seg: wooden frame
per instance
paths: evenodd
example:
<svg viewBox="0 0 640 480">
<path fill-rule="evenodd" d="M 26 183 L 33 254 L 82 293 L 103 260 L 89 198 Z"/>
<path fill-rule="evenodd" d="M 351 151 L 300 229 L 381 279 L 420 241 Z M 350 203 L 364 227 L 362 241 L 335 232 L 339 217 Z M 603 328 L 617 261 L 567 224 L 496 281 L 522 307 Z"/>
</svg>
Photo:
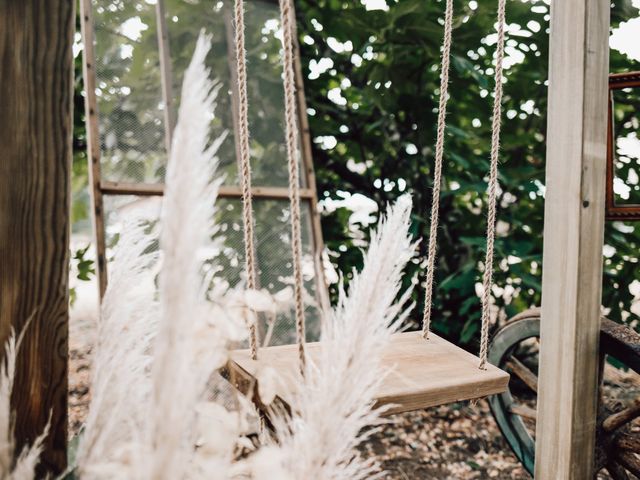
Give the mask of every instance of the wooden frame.
<svg viewBox="0 0 640 480">
<path fill-rule="evenodd" d="M 609 76 L 608 120 L 607 139 L 607 172 L 606 195 L 606 218 L 609 220 L 640 220 L 640 204 L 616 204 L 614 188 L 615 168 L 615 120 L 613 114 L 614 101 L 613 96 L 613 91 L 625 88 L 640 88 L 640 72 L 627 72 L 625 73 L 613 74 Z"/>
<path fill-rule="evenodd" d="M 83 41 L 85 45 L 84 56 L 84 74 L 86 89 L 85 97 L 90 191 L 91 197 L 97 260 L 97 273 L 101 298 L 104 293 L 108 279 L 106 256 L 104 195 L 162 196 L 164 188 L 163 184 L 134 183 L 106 181 L 101 178 L 100 162 L 101 158 L 98 118 L 99 110 L 95 92 L 96 80 L 94 44 L 94 27 L 91 0 L 81 0 L 82 30 Z M 328 305 L 328 296 L 322 263 L 323 241 L 318 207 L 316 186 L 311 149 L 311 142 L 306 114 L 306 105 L 297 41 L 295 47 L 296 89 L 301 137 L 301 153 L 305 188 L 301 188 L 301 199 L 311 207 L 311 224 L 317 280 L 317 292 L 318 300 L 321 305 Z M 157 31 L 159 48 L 162 97 L 165 107 L 164 114 L 166 149 L 169 150 L 175 118 L 172 109 L 172 76 L 170 60 L 170 49 L 163 0 L 158 0 L 156 6 Z M 288 199 L 289 191 L 286 187 L 253 186 L 253 197 L 260 199 Z M 241 198 L 240 186 L 226 185 L 220 188 L 219 194 L 220 198 Z M 232 105 L 236 106 L 235 82 L 232 81 Z M 229 55 L 231 75 L 235 73 L 231 48 Z M 230 18 L 226 20 L 229 37 Z M 277 4 L 277 2 L 267 0 L 267 3 Z"/>
<path fill-rule="evenodd" d="M 103 194 L 116 195 L 157 196 L 162 196 L 164 192 L 164 184 L 159 183 L 149 184 L 142 184 L 122 182 L 103 181 L 99 184 Z M 287 188 L 273 187 L 257 187 L 253 186 L 251 190 L 254 197 L 268 199 L 289 199 L 289 192 Z M 223 198 L 242 198 L 242 192 L 240 187 L 231 185 L 223 185 L 219 187 L 219 196 Z M 300 188 L 300 197 L 304 200 L 310 200 L 314 198 L 314 193 L 312 189 L 308 188 Z"/>
<path fill-rule="evenodd" d="M 593 479 L 599 355 L 599 342 L 606 171 L 607 83 L 609 63 L 610 2 L 587 0 L 561 0 L 551 4 L 551 23 L 546 182 L 542 294 L 542 309 L 536 447 L 535 478 L 540 479 Z"/>
<path fill-rule="evenodd" d="M 106 290 L 107 278 L 107 272 L 103 193 L 101 186 L 101 171 L 100 162 L 101 158 L 96 91 L 96 78 L 95 63 L 93 17 L 91 5 L 91 0 L 80 0 L 81 30 L 83 41 L 83 76 L 85 84 L 85 118 L 86 128 L 89 187 L 94 234 L 94 240 L 96 248 L 96 273 L 98 280 L 100 298 Z"/>
</svg>

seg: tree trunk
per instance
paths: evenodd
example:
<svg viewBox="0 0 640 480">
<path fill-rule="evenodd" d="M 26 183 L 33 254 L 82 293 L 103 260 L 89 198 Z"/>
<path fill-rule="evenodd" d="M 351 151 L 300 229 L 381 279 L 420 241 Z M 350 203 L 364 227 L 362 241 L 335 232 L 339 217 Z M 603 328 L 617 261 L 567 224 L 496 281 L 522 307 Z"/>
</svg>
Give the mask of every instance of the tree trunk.
<svg viewBox="0 0 640 480">
<path fill-rule="evenodd" d="M 68 297 L 70 171 L 72 154 L 73 39 L 75 22 L 75 2 L 71 0 L 0 0 L 0 293 L 0 341 L 5 342 L 12 327 L 25 335 L 18 356 L 12 404 L 16 411 L 17 452 L 36 439 L 50 422 L 50 432 L 45 443 L 39 479 L 43 472 L 60 473 L 66 465 L 67 409 Z"/>
</svg>

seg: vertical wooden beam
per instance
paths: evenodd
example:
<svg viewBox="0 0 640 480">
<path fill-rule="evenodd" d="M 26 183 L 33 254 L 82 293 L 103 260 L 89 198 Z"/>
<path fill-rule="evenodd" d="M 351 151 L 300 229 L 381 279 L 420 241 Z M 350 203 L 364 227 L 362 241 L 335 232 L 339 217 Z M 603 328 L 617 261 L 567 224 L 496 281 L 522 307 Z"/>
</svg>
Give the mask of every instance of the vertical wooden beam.
<svg viewBox="0 0 640 480">
<path fill-rule="evenodd" d="M 176 119 L 176 115 L 173 104 L 173 80 L 168 31 L 167 27 L 164 0 L 157 0 L 156 7 L 156 28 L 158 40 L 160 64 L 162 95 L 164 107 L 165 144 L 168 157 L 171 148 L 173 130 L 175 126 Z"/>
<path fill-rule="evenodd" d="M 598 349 L 601 296 L 607 118 L 607 87 L 610 2 L 598 0 L 564 0 L 552 2 L 547 147 L 540 372 L 535 472 L 537 479 L 593 479 L 593 472 L 597 395 Z"/>
<path fill-rule="evenodd" d="M 68 289 L 70 182 L 72 147 L 73 54 L 72 49 L 75 21 L 75 0 L 24 0 L 0 2 L 0 99 L 0 144 L 3 148 L 0 163 L 0 340 L 4 343 L 12 327 L 25 334 L 18 356 L 12 403 L 16 412 L 17 451 L 37 438 L 50 421 L 50 432 L 45 441 L 41 470 L 36 478 L 44 478 L 43 472 L 61 473 L 66 465 L 67 413 Z"/>
<path fill-rule="evenodd" d="M 304 90 L 304 84 L 297 31 L 297 25 L 294 25 L 294 64 L 296 85 L 297 107 L 301 137 L 301 149 L 303 165 L 302 171 L 305 179 L 305 185 L 313 194 L 310 201 L 311 219 L 311 228 L 313 239 L 313 249 L 316 273 L 318 277 L 316 284 L 316 296 L 321 307 L 326 311 L 330 310 L 329 286 L 326 281 L 323 260 L 324 245 L 318 203 L 317 187 L 313 161 L 310 132 L 307 114 L 307 108 Z"/>
<path fill-rule="evenodd" d="M 100 298 L 104 295 L 107 284 L 107 272 L 104 211 L 103 193 L 101 189 L 101 154 L 96 91 L 96 77 L 93 18 L 91 0 L 80 0 L 80 7 L 82 37 L 84 46 L 83 55 L 83 73 L 85 92 L 85 106 L 87 145 L 87 156 L 89 164 L 89 189 L 90 193 L 97 263 L 97 274 Z"/>
</svg>

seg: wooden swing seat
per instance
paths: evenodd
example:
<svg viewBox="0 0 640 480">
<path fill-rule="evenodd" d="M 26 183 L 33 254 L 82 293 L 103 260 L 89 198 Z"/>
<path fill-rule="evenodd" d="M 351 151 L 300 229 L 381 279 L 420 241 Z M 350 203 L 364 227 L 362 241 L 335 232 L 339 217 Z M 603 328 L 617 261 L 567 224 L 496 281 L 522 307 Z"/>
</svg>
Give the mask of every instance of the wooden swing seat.
<svg viewBox="0 0 640 480">
<path fill-rule="evenodd" d="M 432 333 L 428 340 L 423 339 L 420 332 L 405 332 L 394 335 L 390 344 L 383 353 L 382 363 L 390 372 L 384 380 L 376 397 L 377 406 L 390 405 L 387 415 L 488 396 L 505 392 L 509 379 L 509 374 L 488 363 L 486 370 L 479 370 L 477 357 Z M 233 351 L 228 367 L 229 379 L 242 393 L 255 392 L 255 376 L 259 366 L 269 366 L 280 374 L 276 389 L 277 400 L 286 406 L 298 375 L 298 352 L 296 344 L 263 348 L 259 351 L 259 361 L 252 360 L 248 350 Z M 320 343 L 306 343 L 306 356 L 312 360 L 318 356 Z"/>
</svg>

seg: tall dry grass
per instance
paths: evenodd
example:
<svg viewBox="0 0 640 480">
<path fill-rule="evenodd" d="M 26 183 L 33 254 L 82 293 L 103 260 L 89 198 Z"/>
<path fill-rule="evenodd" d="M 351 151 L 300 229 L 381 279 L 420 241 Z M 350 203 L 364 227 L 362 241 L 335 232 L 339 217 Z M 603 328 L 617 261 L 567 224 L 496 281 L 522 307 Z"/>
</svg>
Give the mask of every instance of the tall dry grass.
<svg viewBox="0 0 640 480">
<path fill-rule="evenodd" d="M 310 479 L 361 479 L 379 476 L 379 464 L 362 458 L 356 449 L 381 422 L 382 410 L 374 408 L 375 393 L 386 373 L 380 355 L 408 313 L 410 291 L 401 292 L 401 272 L 416 250 L 409 233 L 411 201 L 407 195 L 388 208 L 372 237 L 361 272 L 354 272 L 348 290 L 341 288 L 337 306 L 324 316 L 320 356 L 309 362 L 293 396 L 291 414 L 273 410 L 274 436 L 263 434 L 259 445 L 253 448 L 245 437 L 252 408 L 234 392 L 227 391 L 219 374 L 228 359 L 231 344 L 247 339 L 247 322 L 255 321 L 252 311 L 261 303 L 271 313 L 278 299 L 263 300 L 264 292 L 228 289 L 210 255 L 219 250 L 220 237 L 213 223 L 216 196 L 221 180 L 215 173 L 218 147 L 225 137 L 210 142 L 209 125 L 216 106 L 217 87 L 205 65 L 211 39 L 201 33 L 184 79 L 179 115 L 167 169 L 165 194 L 160 217 L 158 250 L 155 235 L 144 218 L 134 218 L 124 227 L 110 272 L 110 283 L 103 302 L 94 361 L 90 410 L 78 451 L 77 477 L 84 479 Z M 3 414 L 13 372 L 15 343 L 10 343 L 0 385 L 0 434 L 3 442 L 11 418 Z M 0 465 L 12 457 L 11 444 L 0 443 Z M 25 468 L 37 460 L 37 444 L 24 459 Z M 256 450 L 245 457 L 237 458 L 238 446 Z"/>
<path fill-rule="evenodd" d="M 371 243 L 364 256 L 364 264 L 361 272 L 354 272 L 348 292 L 341 288 L 338 303 L 324 322 L 319 357 L 316 362 L 308 362 L 303 378 L 298 379 L 298 388 L 293 397 L 291 416 L 275 413 L 274 420 L 278 441 L 268 448 L 275 462 L 294 479 L 314 478 L 323 479 L 353 479 L 376 478 L 380 466 L 371 459 L 363 459 L 356 448 L 373 432 L 372 427 L 380 424 L 384 409 L 373 408 L 375 395 L 386 373 L 381 361 L 381 353 L 390 342 L 392 334 L 398 330 L 412 307 L 406 306 L 411 290 L 401 292 L 402 271 L 416 251 L 409 231 L 411 207 L 410 197 L 405 196 L 389 207 L 371 237 Z"/>
</svg>

